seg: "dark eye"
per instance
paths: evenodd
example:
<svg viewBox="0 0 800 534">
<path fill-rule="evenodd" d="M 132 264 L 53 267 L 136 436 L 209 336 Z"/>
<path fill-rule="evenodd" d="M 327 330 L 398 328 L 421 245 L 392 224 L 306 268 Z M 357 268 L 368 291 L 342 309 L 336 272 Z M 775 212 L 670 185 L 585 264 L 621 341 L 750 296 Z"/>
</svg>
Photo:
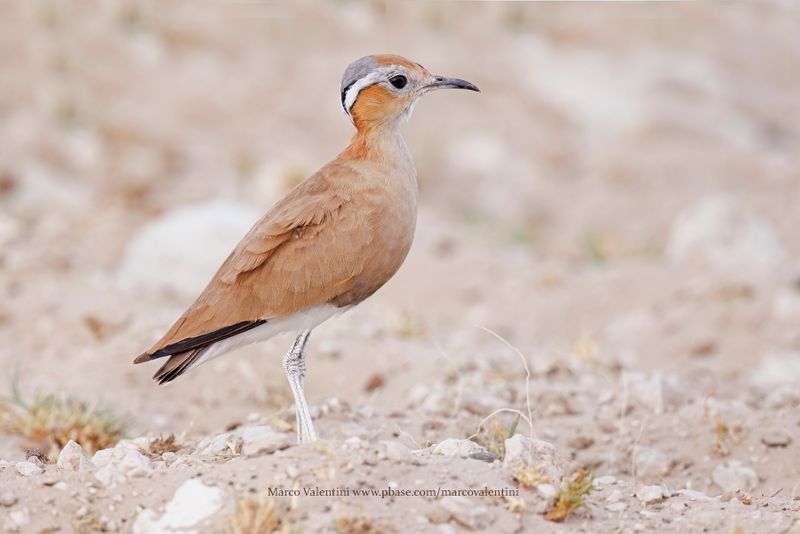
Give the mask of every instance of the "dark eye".
<svg viewBox="0 0 800 534">
<path fill-rule="evenodd" d="M 406 86 L 407 82 L 407 78 L 402 75 L 396 75 L 389 79 L 390 83 L 397 89 L 401 89 Z"/>
</svg>

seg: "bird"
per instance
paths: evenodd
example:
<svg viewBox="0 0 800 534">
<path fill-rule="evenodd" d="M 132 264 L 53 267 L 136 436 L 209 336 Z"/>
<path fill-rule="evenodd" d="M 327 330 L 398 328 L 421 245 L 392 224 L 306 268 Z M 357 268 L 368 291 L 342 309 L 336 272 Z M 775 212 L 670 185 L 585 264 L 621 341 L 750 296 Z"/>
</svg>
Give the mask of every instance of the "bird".
<svg viewBox="0 0 800 534">
<path fill-rule="evenodd" d="M 477 86 L 463 79 L 434 75 L 421 65 L 395 54 L 366 55 L 350 64 L 343 73 L 340 89 L 341 106 L 357 130 L 348 145 L 338 156 L 290 190 L 259 219 L 228 256 L 200 295 L 151 348 L 133 360 L 136 364 L 167 358 L 152 378 L 159 384 L 169 383 L 191 369 L 242 346 L 289 332 L 296 336 L 282 362 L 294 399 L 298 442 L 306 443 L 318 440 L 305 396 L 306 347 L 311 331 L 321 323 L 349 309 L 371 296 L 397 272 L 410 250 L 416 226 L 418 187 L 413 159 L 399 128 L 409 119 L 419 98 L 435 90 L 449 88 L 479 91 Z"/>
</svg>

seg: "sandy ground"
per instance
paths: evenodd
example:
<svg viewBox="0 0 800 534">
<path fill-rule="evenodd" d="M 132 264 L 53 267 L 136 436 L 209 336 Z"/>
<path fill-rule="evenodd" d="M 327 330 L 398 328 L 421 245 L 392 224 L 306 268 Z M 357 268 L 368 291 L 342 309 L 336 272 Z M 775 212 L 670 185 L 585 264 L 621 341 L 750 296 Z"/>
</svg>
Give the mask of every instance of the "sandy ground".
<svg viewBox="0 0 800 534">
<path fill-rule="evenodd" d="M 269 493 L 285 532 L 572 532 L 800 532 L 800 120 L 800 10 L 791 2 L 720 4 L 548 4 L 417 2 L 296 2 L 290 7 L 267 2 L 17 2 L 6 2 L 0 24 L 0 81 L 0 365 L 9 396 L 15 380 L 24 398 L 53 392 L 100 406 L 125 419 L 128 439 L 102 452 L 50 449 L 13 431 L 0 429 L 0 527 L 10 532 L 228 532 L 237 502 Z M 435 94 L 419 105 L 405 131 L 419 171 L 422 201 L 415 246 L 400 273 L 371 299 L 312 334 L 307 392 L 322 441 L 314 446 L 294 445 L 292 401 L 279 362 L 291 340 L 283 336 L 212 362 L 164 388 L 151 383 L 153 368 L 130 364 L 186 307 L 251 223 L 283 192 L 338 153 L 352 132 L 338 105 L 338 76 L 351 59 L 380 50 L 404 54 L 434 71 L 475 81 L 482 94 Z M 581 468 L 592 474 L 593 490 L 563 523 L 545 519 L 560 491 Z M 156 451 L 151 441 L 175 434 L 176 450 Z M 39 446 L 54 464 L 25 459 L 29 448 Z M 306 495 L 318 487 L 336 495 Z"/>
</svg>

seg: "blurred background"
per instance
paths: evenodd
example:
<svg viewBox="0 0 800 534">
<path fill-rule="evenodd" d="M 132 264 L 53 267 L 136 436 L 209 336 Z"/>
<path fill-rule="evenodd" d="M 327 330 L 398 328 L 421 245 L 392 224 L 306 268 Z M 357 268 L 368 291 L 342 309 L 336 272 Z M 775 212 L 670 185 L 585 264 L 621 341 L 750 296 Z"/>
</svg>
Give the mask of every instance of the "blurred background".
<svg viewBox="0 0 800 534">
<path fill-rule="evenodd" d="M 398 53 L 419 62 L 432 72 L 464 78 L 479 85 L 483 93 L 441 92 L 422 100 L 404 131 L 418 168 L 422 203 L 415 247 L 399 275 L 367 303 L 314 332 L 307 392 L 313 405 L 332 396 L 387 412 L 429 399 L 431 385 L 454 369 L 473 369 L 489 385 L 520 374 L 519 359 L 474 324 L 490 328 L 520 348 L 537 377 L 568 367 L 589 400 L 599 389 L 580 377 L 586 372 L 613 389 L 623 370 L 677 391 L 680 402 L 716 393 L 739 399 L 764 399 L 782 390 L 781 406 L 797 408 L 800 355 L 800 16 L 795 2 L 680 3 L 368 2 L 6 0 L 0 22 L 0 381 L 31 397 L 36 392 L 68 394 L 126 415 L 131 433 L 171 431 L 212 432 L 251 413 L 268 414 L 291 405 L 279 362 L 290 340 L 283 337 L 215 361 L 163 389 L 149 381 L 157 366 L 132 366 L 130 362 L 164 332 L 199 292 L 235 243 L 275 200 L 342 150 L 354 132 L 339 103 L 339 77 L 349 62 L 369 53 Z M 493 406 L 479 397 L 464 432 Z M 546 417 L 550 400 L 536 396 L 537 417 Z M 19 454 L 13 439 L 0 452 Z"/>
</svg>

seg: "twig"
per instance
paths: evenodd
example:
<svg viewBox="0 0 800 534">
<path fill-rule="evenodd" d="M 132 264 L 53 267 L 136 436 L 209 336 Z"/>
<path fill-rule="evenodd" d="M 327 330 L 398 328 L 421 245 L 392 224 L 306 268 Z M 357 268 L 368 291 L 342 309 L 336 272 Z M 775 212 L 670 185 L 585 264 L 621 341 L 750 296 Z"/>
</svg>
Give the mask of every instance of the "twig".
<svg viewBox="0 0 800 534">
<path fill-rule="evenodd" d="M 529 425 L 529 431 L 531 442 L 535 439 L 532 421 L 532 412 L 530 398 L 530 383 L 531 373 L 526 358 L 520 350 L 494 331 L 484 326 L 475 324 L 476 327 L 488 333 L 504 344 L 508 348 L 517 354 L 522 362 L 526 372 L 525 383 L 527 418 L 517 410 L 506 409 L 501 411 L 508 411 L 519 414 Z M 529 461 L 532 457 L 532 447 L 529 447 Z M 500 412 L 498 410 L 492 413 L 493 415 Z M 486 418 L 481 424 L 485 423 Z M 479 432 L 481 427 L 479 425 Z"/>
</svg>

